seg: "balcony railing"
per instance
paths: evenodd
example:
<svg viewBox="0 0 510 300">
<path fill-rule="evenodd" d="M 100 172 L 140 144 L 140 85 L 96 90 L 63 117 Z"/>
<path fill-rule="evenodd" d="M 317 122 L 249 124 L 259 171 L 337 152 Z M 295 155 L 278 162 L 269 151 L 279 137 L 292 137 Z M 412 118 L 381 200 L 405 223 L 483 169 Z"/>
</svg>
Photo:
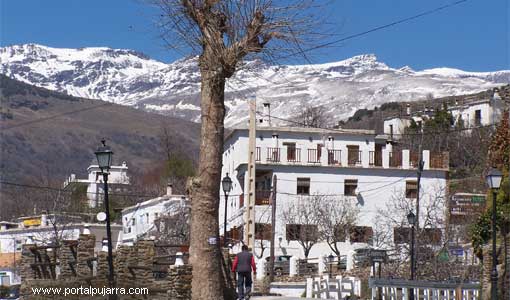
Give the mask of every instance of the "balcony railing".
<svg viewBox="0 0 510 300">
<path fill-rule="evenodd" d="M 308 158 L 307 162 L 310 163 L 319 163 L 321 162 L 320 157 L 320 152 L 316 149 L 308 149 L 307 154 L 308 152 Z"/>
<path fill-rule="evenodd" d="M 370 151 L 369 154 L 369 165 L 371 166 L 382 167 L 382 151 Z"/>
<path fill-rule="evenodd" d="M 398 152 L 393 151 L 395 152 L 389 152 L 389 166 L 391 167 L 398 168 L 402 167 L 402 152 L 398 151 Z"/>
<path fill-rule="evenodd" d="M 268 147 L 267 150 L 267 161 L 269 162 L 276 163 L 280 162 L 280 148 Z"/>
<path fill-rule="evenodd" d="M 348 149 L 348 165 L 351 166 L 360 165 L 362 162 L 362 151 L 356 150 Z"/>
<path fill-rule="evenodd" d="M 337 165 L 337 166 L 341 165 L 341 150 L 328 150 L 328 165 Z"/>
<path fill-rule="evenodd" d="M 371 151 L 352 149 L 342 150 L 321 148 L 323 149 L 305 149 L 306 156 L 302 157 L 300 148 L 290 147 L 281 148 L 275 147 L 256 147 L 255 158 L 257 163 L 300 165 L 313 165 L 337 167 L 343 166 L 373 168 L 393 168 L 412 169 L 418 167 L 419 154 L 408 150 L 389 151 L 385 150 Z M 440 169 L 447 170 L 449 166 L 449 157 L 447 152 L 437 152 L 433 153 L 424 149 L 422 157 L 424 164 L 424 169 Z"/>
<path fill-rule="evenodd" d="M 270 196 L 271 192 L 267 190 L 257 190 L 255 194 L 255 205 L 269 205 L 270 201 Z"/>
<path fill-rule="evenodd" d="M 301 162 L 301 149 L 297 148 L 287 148 L 287 160 L 288 162 L 297 163 Z"/>
</svg>

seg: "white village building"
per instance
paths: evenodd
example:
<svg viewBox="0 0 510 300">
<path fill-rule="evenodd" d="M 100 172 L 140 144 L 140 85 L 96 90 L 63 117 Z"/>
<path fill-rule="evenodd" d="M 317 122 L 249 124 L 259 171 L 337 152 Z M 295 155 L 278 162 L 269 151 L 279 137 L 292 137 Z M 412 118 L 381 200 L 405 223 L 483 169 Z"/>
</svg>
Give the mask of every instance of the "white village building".
<svg viewBox="0 0 510 300">
<path fill-rule="evenodd" d="M 61 240 L 74 240 L 78 239 L 80 234 L 87 232 L 96 235 L 95 248 L 95 252 L 100 252 L 103 245 L 103 241 L 106 237 L 106 227 L 105 223 L 85 223 L 80 216 L 76 216 L 41 213 L 43 214 L 18 218 L 13 222 L 0 221 L 0 258 L 5 257 L 10 257 L 8 261 L 4 261 L 0 275 L 3 276 L 2 280 L 10 280 L 12 284 L 19 283 L 16 270 L 16 265 L 21 257 L 22 244 L 50 245 L 55 243 L 56 239 Z M 118 242 L 121 238 L 121 226 L 117 224 L 112 224 L 111 229 L 113 240 L 113 246 L 117 248 Z"/>
<path fill-rule="evenodd" d="M 78 179 L 75 174 L 71 174 L 69 178 L 64 182 L 63 189 L 72 189 L 84 185 L 88 188 L 86 188 L 88 203 L 89 207 L 93 208 L 102 206 L 104 192 L 103 188 L 104 184 L 100 169 L 98 165 L 91 165 L 87 168 L 88 176 L 86 179 Z M 108 183 L 110 191 L 122 191 L 130 184 L 130 180 L 127 174 L 128 167 L 125 161 L 119 166 L 111 166 L 108 177 Z"/>
<path fill-rule="evenodd" d="M 122 211 L 122 226 L 123 230 L 122 239 L 123 244 L 131 245 L 138 240 L 142 238 L 150 238 L 151 232 L 157 231 L 158 221 L 162 217 L 175 214 L 180 213 L 182 208 L 189 206 L 188 198 L 184 195 L 175 195 L 172 190 L 172 186 L 168 184 L 166 195 L 145 201 L 129 207 L 124 208 Z"/>
<path fill-rule="evenodd" d="M 501 120 L 503 112 L 505 108 L 505 103 L 496 90 L 490 97 L 485 97 L 473 96 L 465 97 L 461 100 L 457 100 L 447 107 L 448 112 L 453 116 L 454 122 L 453 126 L 457 126 L 460 123 L 467 128 L 497 124 Z M 423 110 L 411 112 L 410 105 L 408 104 L 404 115 L 398 116 L 393 116 L 385 119 L 384 124 L 384 133 L 395 139 L 399 139 L 405 132 L 405 128 L 409 127 L 413 120 L 419 127 L 424 120 L 434 117 L 434 110 L 431 108 L 426 108 Z"/>
<path fill-rule="evenodd" d="M 389 141 L 387 136 L 377 136 L 374 131 L 345 129 L 331 130 L 312 128 L 280 127 L 265 127 L 269 120 L 263 120 L 258 126 L 256 134 L 256 188 L 255 225 L 256 231 L 270 231 L 270 214 L 269 197 L 273 175 L 277 175 L 276 236 L 276 255 L 291 255 L 303 258 L 304 254 L 298 242 L 292 238 L 291 232 L 299 229 L 299 224 L 284 224 L 282 213 L 287 208 L 316 195 L 323 195 L 351 201 L 360 211 L 356 226 L 339 246 L 342 255 L 352 255 L 355 249 L 369 246 L 373 242 L 374 224 L 378 209 L 383 209 L 393 197 L 404 197 L 412 202 L 416 196 L 417 184 L 416 177 L 417 155 L 407 150 L 397 150 Z M 249 140 L 247 128 L 233 129 L 225 139 L 223 158 L 222 178 L 228 173 L 234 183 L 228 199 L 227 208 L 227 237 L 241 240 L 247 236 L 243 232 L 245 205 L 248 194 L 248 153 Z M 432 153 L 424 149 L 423 153 L 424 169 L 421 180 L 421 200 L 424 204 L 432 198 L 446 196 L 448 172 L 448 153 Z M 332 254 L 327 244 L 322 242 L 312 247 L 309 257 Z M 223 235 L 224 205 L 224 197 L 221 191 L 219 213 L 220 235 Z M 255 253 L 260 254 L 260 245 L 255 242 Z M 255 232 L 256 240 L 262 236 L 264 232 Z M 270 251 L 265 251 L 263 256 L 267 257 Z"/>
</svg>

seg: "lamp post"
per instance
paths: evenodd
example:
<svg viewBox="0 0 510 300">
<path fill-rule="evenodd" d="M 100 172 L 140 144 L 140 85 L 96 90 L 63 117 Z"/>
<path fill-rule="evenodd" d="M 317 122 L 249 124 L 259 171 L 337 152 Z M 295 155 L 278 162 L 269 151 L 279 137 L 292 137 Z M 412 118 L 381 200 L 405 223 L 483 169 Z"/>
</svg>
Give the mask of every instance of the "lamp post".
<svg viewBox="0 0 510 300">
<path fill-rule="evenodd" d="M 224 192 L 225 203 L 224 214 L 224 245 L 226 245 L 227 237 L 227 211 L 228 195 L 230 191 L 232 188 L 232 181 L 230 177 L 229 178 L 228 173 L 226 173 L 226 175 L 222 180 L 222 188 Z"/>
<path fill-rule="evenodd" d="M 100 169 L 103 176 L 104 188 L 104 200 L 106 219 L 107 238 L 108 256 L 107 260 L 108 260 L 109 271 L 108 278 L 109 284 L 112 289 L 115 285 L 114 278 L 114 271 L 112 251 L 112 240 L 111 236 L 110 215 L 108 193 L 108 173 L 112 163 L 112 159 L 113 153 L 110 148 L 106 146 L 104 138 L 101 142 L 103 145 L 99 147 L 95 153 L 98 163 Z M 109 299 L 116 299 L 116 295 L 111 294 Z"/>
<path fill-rule="evenodd" d="M 408 221 L 411 226 L 411 231 L 410 252 L 410 272 L 411 270 L 410 280 L 414 280 L 415 278 L 415 256 L 414 258 L 415 251 L 414 247 L 415 241 L 415 233 L 416 215 L 411 211 L 410 211 L 407 216 Z M 413 300 L 414 298 L 414 288 L 409 289 L 409 300 Z"/>
<path fill-rule="evenodd" d="M 496 230 L 497 209 L 496 205 L 497 191 L 499 189 L 502 179 L 503 175 L 498 169 L 491 168 L 486 177 L 488 185 L 492 192 L 492 260 L 491 283 L 491 300 L 497 300 L 498 295 L 497 290 L 498 274 L 497 269 L 496 236 Z"/>
</svg>

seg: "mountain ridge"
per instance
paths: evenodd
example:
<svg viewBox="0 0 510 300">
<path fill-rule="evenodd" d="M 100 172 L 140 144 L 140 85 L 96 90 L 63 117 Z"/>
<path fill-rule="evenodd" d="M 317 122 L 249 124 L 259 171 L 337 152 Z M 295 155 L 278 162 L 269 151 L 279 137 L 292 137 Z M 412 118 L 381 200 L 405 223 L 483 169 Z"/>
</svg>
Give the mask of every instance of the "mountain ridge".
<svg viewBox="0 0 510 300">
<path fill-rule="evenodd" d="M 475 93 L 504 84 L 510 83 L 510 70 L 488 72 L 469 72 L 451 68 L 438 68 L 416 71 L 409 67 L 393 68 L 378 60 L 376 54 L 362 54 L 342 61 L 311 65 L 271 65 L 255 60 L 244 63 L 234 77 L 227 81 L 226 94 L 227 115 L 225 122 L 227 126 L 235 126 L 246 122 L 248 115 L 247 99 L 255 97 L 272 105 L 272 114 L 284 118 L 292 118 L 305 106 L 326 106 L 334 121 L 345 119 L 352 115 L 357 109 L 370 108 L 389 102 L 420 100 L 427 98 Z M 142 53 L 127 49 L 113 49 L 105 47 L 96 47 L 75 49 L 65 48 L 55 48 L 34 44 L 26 44 L 0 48 L 0 73 L 27 83 L 76 96 L 102 100 L 172 116 L 180 117 L 198 122 L 200 117 L 200 76 L 196 57 L 181 59 L 169 64 L 152 59 Z"/>
</svg>

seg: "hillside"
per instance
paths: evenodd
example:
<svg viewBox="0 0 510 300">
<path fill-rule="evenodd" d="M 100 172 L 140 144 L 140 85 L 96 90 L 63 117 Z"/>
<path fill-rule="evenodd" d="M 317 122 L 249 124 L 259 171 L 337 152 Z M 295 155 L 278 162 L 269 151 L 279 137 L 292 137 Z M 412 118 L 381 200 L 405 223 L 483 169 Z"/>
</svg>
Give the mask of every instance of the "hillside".
<svg viewBox="0 0 510 300">
<path fill-rule="evenodd" d="M 64 180 L 71 172 L 83 177 L 89 164 L 95 160 L 94 152 L 104 136 L 114 152 L 114 163 L 119 164 L 126 160 L 131 171 L 141 171 L 163 161 L 165 156 L 160 137 L 165 127 L 171 136 L 170 147 L 173 151 L 180 151 L 195 159 L 198 153 L 199 124 L 180 119 L 146 112 L 129 107 L 106 102 L 75 97 L 22 83 L 0 74 L 0 124 L 1 134 L 0 138 L 1 154 L 0 172 L 2 180 L 24 183 L 43 178 Z"/>
<path fill-rule="evenodd" d="M 359 109 L 370 109 L 388 102 L 414 101 L 433 98 L 474 93 L 510 83 L 510 70 L 491 72 L 469 72 L 448 68 L 440 68 L 425 70 L 414 70 L 407 66 L 391 67 L 380 61 L 372 54 L 364 54 L 341 61 L 323 64 L 297 65 L 269 65 L 260 61 L 249 61 L 227 82 L 226 103 L 228 111 L 225 122 L 228 127 L 246 122 L 248 115 L 247 99 L 254 96 L 261 102 L 271 102 L 272 115 L 287 119 L 301 111 L 303 105 L 312 106 L 324 105 L 328 110 L 333 123 L 346 119 Z M 196 58 L 183 59 L 167 64 L 152 59 L 140 53 L 130 50 L 95 47 L 75 49 L 54 48 L 35 44 L 26 44 L 0 48 L 0 73 L 27 83 L 76 96 L 102 100 L 187 119 L 198 122 L 200 117 L 199 93 L 200 89 L 200 77 Z"/>
</svg>

